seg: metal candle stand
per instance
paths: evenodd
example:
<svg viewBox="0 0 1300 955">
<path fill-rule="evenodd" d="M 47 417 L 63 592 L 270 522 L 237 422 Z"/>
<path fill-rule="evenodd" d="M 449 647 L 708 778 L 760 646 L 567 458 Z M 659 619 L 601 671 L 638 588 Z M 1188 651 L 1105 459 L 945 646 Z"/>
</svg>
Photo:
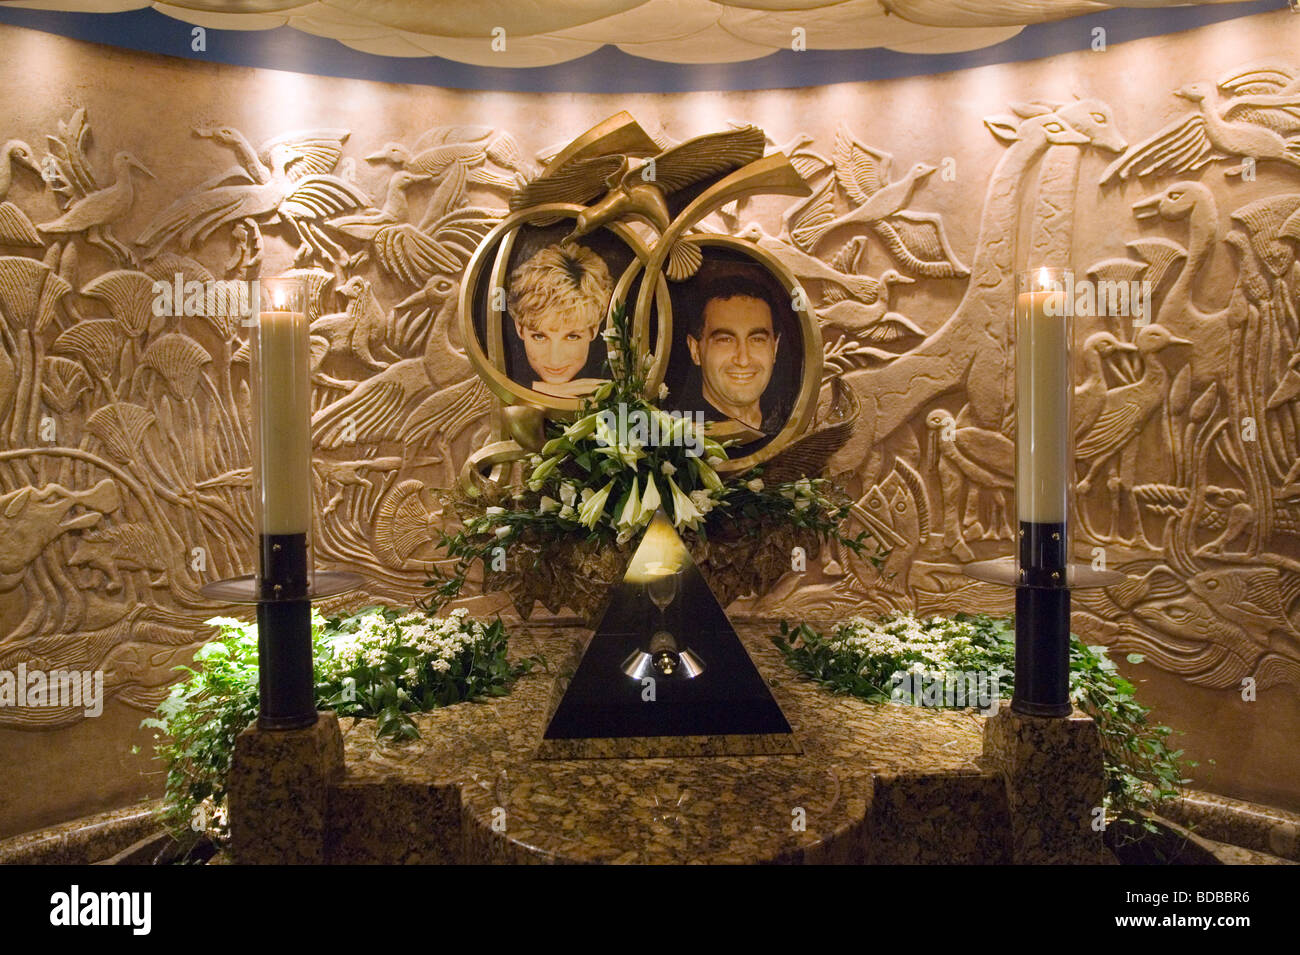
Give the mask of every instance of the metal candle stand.
<svg viewBox="0 0 1300 955">
<path fill-rule="evenodd" d="M 1067 539 L 1063 524 L 1060 531 L 1043 530 L 1050 525 L 1022 523 L 1020 530 L 1020 567 L 1012 557 L 968 563 L 963 569 L 973 579 L 1015 588 L 1015 687 L 1011 706 L 1014 711 L 1033 716 L 1064 717 L 1072 712 L 1068 685 L 1071 590 L 1105 587 L 1124 579 L 1124 573 L 1110 570 L 1097 570 L 1086 564 L 1069 564 L 1063 544 Z M 1026 551 L 1042 546 L 1046 535 L 1053 564 L 1026 560 Z M 1052 535 L 1060 533 L 1059 545 Z"/>
<path fill-rule="evenodd" d="M 209 583 L 200 589 L 204 597 L 226 603 L 253 604 L 257 606 L 259 681 L 259 728 L 271 731 L 311 726 L 316 720 L 311 624 L 311 599 L 343 594 L 363 584 L 362 575 L 346 572 L 314 572 L 309 539 L 311 520 L 310 357 L 306 311 L 307 288 L 303 277 L 280 277 L 254 283 L 250 337 L 253 408 L 253 452 L 252 481 L 259 556 L 259 573 Z"/>
</svg>

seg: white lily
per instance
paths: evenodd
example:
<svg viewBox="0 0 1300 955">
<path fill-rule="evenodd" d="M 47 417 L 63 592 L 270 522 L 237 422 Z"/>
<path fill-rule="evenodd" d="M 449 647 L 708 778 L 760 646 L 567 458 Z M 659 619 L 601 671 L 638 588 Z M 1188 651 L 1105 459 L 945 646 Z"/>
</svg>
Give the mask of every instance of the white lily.
<svg viewBox="0 0 1300 955">
<path fill-rule="evenodd" d="M 541 462 L 533 471 L 530 475 L 528 482 L 530 486 L 536 485 L 540 487 L 550 475 L 554 472 L 561 460 L 562 455 L 556 455 Z"/>
<path fill-rule="evenodd" d="M 723 483 L 713 467 L 697 458 L 692 458 L 691 462 L 704 486 L 711 491 L 722 491 Z"/>
<path fill-rule="evenodd" d="M 559 509 L 561 503 L 547 495 L 543 495 L 540 500 L 539 505 L 540 512 L 544 514 L 553 512 Z"/>
<path fill-rule="evenodd" d="M 620 531 L 620 537 L 624 530 L 629 530 L 637 525 L 640 514 L 640 493 L 638 480 L 635 476 L 626 501 L 617 521 L 617 526 Z"/>
<path fill-rule="evenodd" d="M 594 493 L 584 502 L 578 516 L 578 522 L 589 528 L 593 528 L 602 515 L 608 497 L 614 483 L 612 478 L 602 489 Z"/>
<path fill-rule="evenodd" d="M 672 478 L 668 478 L 672 497 L 674 516 L 673 522 L 676 527 L 688 526 L 694 529 L 698 527 L 700 522 L 704 516 L 692 500 L 680 488 Z"/>
<path fill-rule="evenodd" d="M 646 523 L 657 512 L 661 505 L 661 497 L 652 474 L 648 474 L 645 489 L 642 495 L 638 515 L 638 523 Z"/>
</svg>

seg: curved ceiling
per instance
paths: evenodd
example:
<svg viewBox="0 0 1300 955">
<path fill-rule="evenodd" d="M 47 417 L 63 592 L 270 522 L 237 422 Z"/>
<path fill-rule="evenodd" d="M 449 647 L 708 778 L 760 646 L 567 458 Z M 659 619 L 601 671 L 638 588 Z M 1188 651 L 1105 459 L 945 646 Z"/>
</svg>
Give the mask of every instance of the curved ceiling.
<svg viewBox="0 0 1300 955">
<path fill-rule="evenodd" d="M 148 9 L 209 30 L 263 30 L 284 27 L 332 40 L 363 53 L 385 57 L 436 57 L 482 67 L 534 68 L 558 65 L 590 54 L 608 45 L 635 57 L 672 64 L 723 64 L 750 61 L 805 44 L 807 50 L 887 50 L 908 53 L 944 54 L 983 48 L 1010 39 L 1027 25 L 1126 7 L 1150 8 L 1245 2 L 1241 0 L 1200 0 L 1197 5 L 1178 0 L 803 0 L 387 0 L 176 0 L 170 3 L 111 0 L 7 0 L 0 8 L 86 13 L 118 13 Z"/>
</svg>

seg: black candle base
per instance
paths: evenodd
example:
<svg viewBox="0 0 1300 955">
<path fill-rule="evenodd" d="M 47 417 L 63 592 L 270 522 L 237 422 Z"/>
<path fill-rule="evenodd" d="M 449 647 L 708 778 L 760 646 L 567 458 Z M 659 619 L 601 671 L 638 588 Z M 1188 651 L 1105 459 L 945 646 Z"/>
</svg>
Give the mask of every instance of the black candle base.
<svg viewBox="0 0 1300 955">
<path fill-rule="evenodd" d="M 1065 586 L 1068 562 L 1067 529 L 1064 523 L 1046 523 L 1021 521 L 1019 525 L 1019 583 L 1026 586 L 1051 588 Z"/>
<path fill-rule="evenodd" d="M 259 649 L 259 728 L 271 730 L 295 729 L 313 725 L 316 719 L 311 634 L 311 603 L 309 593 L 307 535 L 303 534 L 261 535 L 259 539 L 260 560 L 258 619 Z"/>
<path fill-rule="evenodd" d="M 312 725 L 316 719 L 311 641 L 310 599 L 292 601 L 263 601 L 258 604 L 259 670 L 259 707 L 258 726 L 263 729 L 290 729 Z"/>
<path fill-rule="evenodd" d="M 261 598 L 265 600 L 297 600 L 307 596 L 309 586 L 307 537 L 306 533 L 294 534 L 264 534 L 259 536 Z"/>
<path fill-rule="evenodd" d="M 1070 594 L 1067 585 L 1068 554 L 1065 524 L 1020 522 L 1019 584 L 1016 589 L 1015 687 L 1011 709 L 1020 714 L 1048 717 L 1067 717 L 1074 710 L 1069 698 Z"/>
</svg>

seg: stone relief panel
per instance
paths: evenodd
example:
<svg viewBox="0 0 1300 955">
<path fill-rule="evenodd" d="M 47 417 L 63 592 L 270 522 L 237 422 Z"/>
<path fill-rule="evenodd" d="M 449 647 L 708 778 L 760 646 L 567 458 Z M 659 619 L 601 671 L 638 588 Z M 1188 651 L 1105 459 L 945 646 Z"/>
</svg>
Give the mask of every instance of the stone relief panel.
<svg viewBox="0 0 1300 955">
<path fill-rule="evenodd" d="M 1146 283 L 1153 296 L 1145 323 L 1105 312 L 1076 324 L 1077 556 L 1128 572 L 1124 585 L 1077 595 L 1076 628 L 1204 688 L 1300 684 L 1300 63 L 1247 63 L 1179 89 L 1180 115 L 1144 129 L 1145 106 L 1162 92 L 1136 88 L 1121 109 L 1102 97 L 1004 101 L 981 118 L 979 147 L 953 158 L 937 132 L 928 148 L 869 135 L 850 112 L 767 128 L 769 150 L 783 150 L 814 187 L 809 199 L 735 202 L 705 223 L 770 251 L 804 282 L 824 329 L 827 391 L 851 391 L 862 407 L 857 429 L 831 465 L 858 499 L 857 518 L 891 549 L 882 573 L 851 553 L 827 548 L 819 566 L 733 605 L 733 611 L 829 616 L 906 606 L 924 613 L 1009 609 L 1007 592 L 964 577 L 961 563 L 1009 552 L 1013 525 L 1014 416 L 1010 333 L 1015 269 L 1064 261 L 1095 282 Z M 203 582 L 252 571 L 248 354 L 238 316 L 213 305 L 234 281 L 294 268 L 311 278 L 317 564 L 360 570 L 371 583 L 360 599 L 417 600 L 445 521 L 429 490 L 452 483 L 467 453 L 490 438 L 498 408 L 466 360 L 455 323 L 460 277 L 476 244 L 507 211 L 508 195 L 538 173 L 549 149 L 611 113 L 604 102 L 561 110 L 539 100 L 539 122 L 465 124 L 462 102 L 445 121 L 382 128 L 341 107 L 320 125 L 251 134 L 256 103 L 232 107 L 224 118 L 180 103 L 168 122 L 187 134 L 165 145 L 73 100 L 50 125 L 31 126 L 21 110 L 1 114 L 0 297 L 0 668 L 103 670 L 108 695 L 141 710 L 155 707 L 219 609 L 198 595 Z M 0 725 L 51 729 L 83 718 L 80 709 L 3 708 Z M 698 131 L 664 106 L 660 130 L 665 147 Z M 955 161 L 963 185 L 961 206 L 934 198 Z M 183 152 L 185 178 L 170 175 Z"/>
</svg>

